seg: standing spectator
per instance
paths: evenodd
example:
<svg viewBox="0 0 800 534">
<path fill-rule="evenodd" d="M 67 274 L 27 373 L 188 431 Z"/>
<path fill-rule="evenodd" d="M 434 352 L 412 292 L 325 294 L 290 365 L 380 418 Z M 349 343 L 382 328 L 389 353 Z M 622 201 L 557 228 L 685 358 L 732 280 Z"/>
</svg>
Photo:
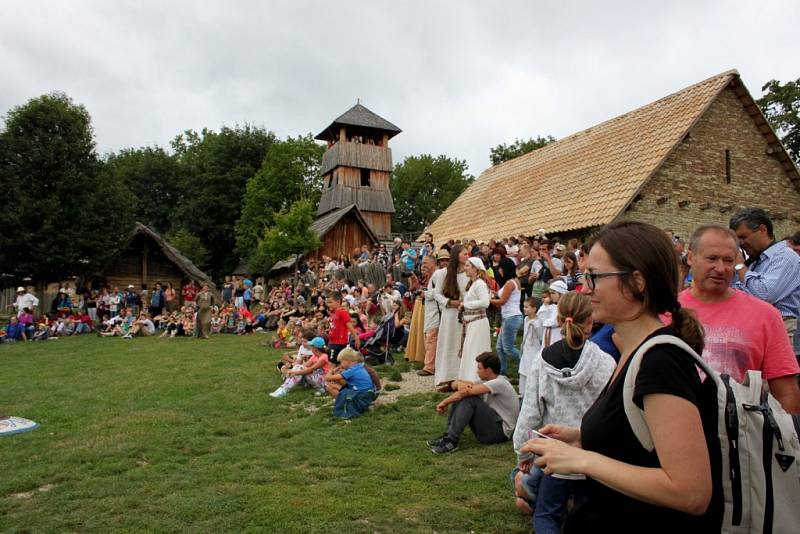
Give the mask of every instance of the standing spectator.
<svg viewBox="0 0 800 534">
<path fill-rule="evenodd" d="M 36 309 L 39 304 L 39 299 L 27 291 L 25 287 L 19 286 L 16 291 L 17 294 L 15 302 L 10 306 L 16 310 L 17 316 L 23 313 L 24 308 L 28 308 L 32 314 L 36 315 Z"/>
<path fill-rule="evenodd" d="M 164 308 L 165 301 L 164 300 L 164 292 L 160 282 L 157 282 L 154 288 L 150 297 L 150 303 L 149 312 L 151 317 L 155 317 L 161 314 Z"/>
<path fill-rule="evenodd" d="M 502 322 L 500 333 L 497 340 L 496 350 L 501 362 L 501 375 L 508 376 L 508 369 L 509 357 L 517 361 L 520 361 L 520 353 L 515 345 L 518 332 L 523 325 L 521 279 L 527 279 L 528 273 L 528 266 L 520 266 L 516 271 L 517 277 L 508 280 L 495 298 L 490 301 L 493 306 L 500 307 Z"/>
<path fill-rule="evenodd" d="M 399 258 L 403 251 L 402 246 L 402 242 L 401 238 L 397 237 L 393 241 L 394 245 L 390 253 L 390 258 L 394 258 L 395 256 Z"/>
<path fill-rule="evenodd" d="M 356 349 L 360 349 L 360 340 L 350 315 L 342 305 L 342 293 L 334 290 L 328 297 L 326 302 L 330 313 L 330 318 L 331 328 L 329 334 L 329 341 L 328 346 L 330 350 L 330 358 L 332 362 L 338 363 L 338 354 L 349 344 L 349 336 L 352 334 Z"/>
<path fill-rule="evenodd" d="M 207 283 L 203 283 L 201 291 L 196 296 L 197 307 L 196 336 L 205 339 L 209 338 L 211 326 L 211 312 L 214 301 L 213 295 L 210 291 Z"/>
<path fill-rule="evenodd" d="M 402 244 L 401 261 L 405 272 L 409 273 L 413 271 L 416 265 L 417 255 L 417 251 L 412 247 L 410 242 L 404 241 Z"/>
<path fill-rule="evenodd" d="M 111 318 L 117 317 L 119 313 L 120 304 L 122 303 L 121 296 L 117 287 L 114 286 L 111 292 L 105 295 L 106 306 L 109 312 Z"/>
<path fill-rule="evenodd" d="M 730 376 L 741 383 L 749 370 L 759 370 L 768 382 L 770 391 L 788 412 L 800 414 L 800 388 L 796 379 L 800 369 L 788 339 L 783 333 L 784 327 L 780 315 L 773 306 L 731 286 L 734 275 L 734 265 L 738 251 L 736 236 L 729 229 L 716 225 L 705 225 L 698 228 L 690 240 L 688 258 L 694 281 L 692 287 L 681 292 L 678 298 L 682 306 L 694 310 L 705 331 L 705 345 L 702 357 L 715 369 Z"/>
<path fill-rule="evenodd" d="M 772 222 L 766 212 L 759 208 L 747 208 L 734 215 L 730 221 L 730 227 L 736 234 L 742 247 L 749 257 L 746 262 L 742 264 L 743 256 L 739 255 L 735 267 L 737 274 L 736 287 L 752 295 L 773 305 L 781 315 L 791 344 L 794 338 L 800 313 L 800 256 L 787 246 L 785 241 L 775 241 Z"/>
<path fill-rule="evenodd" d="M 178 311 L 179 305 L 179 301 L 177 297 L 177 292 L 173 286 L 172 282 L 168 282 L 166 287 L 164 291 L 164 302 L 166 309 L 169 313 L 173 313 Z"/>
<path fill-rule="evenodd" d="M 450 391 L 452 382 L 458 378 L 460 363 L 460 357 L 463 332 L 463 326 L 459 318 L 459 309 L 469 279 L 464 271 L 469 254 L 463 246 L 457 245 L 452 247 L 443 283 L 438 287 L 434 288 L 434 297 L 439 304 L 441 311 L 440 323 L 436 349 L 435 386 L 442 391 Z"/>
<path fill-rule="evenodd" d="M 436 364 L 436 350 L 441 313 L 441 309 L 435 297 L 435 287 L 443 285 L 446 272 L 446 268 L 437 268 L 437 259 L 429 255 L 423 259 L 422 266 L 424 288 L 423 292 L 424 306 L 424 321 L 423 325 L 425 338 L 425 346 L 424 367 L 416 373 L 421 376 L 431 376 L 435 374 Z M 444 249 L 440 251 L 438 261 L 442 264 L 450 259 L 449 253 Z"/>
<path fill-rule="evenodd" d="M 64 317 L 71 314 L 72 302 L 64 288 L 60 288 L 57 295 L 54 299 L 51 306 L 51 313 L 55 316 Z"/>
<path fill-rule="evenodd" d="M 513 260 L 506 255 L 506 248 L 501 245 L 493 249 L 492 254 L 492 264 L 491 266 L 494 273 L 494 278 L 499 287 L 503 287 L 507 281 L 515 277 L 516 266 Z"/>
<path fill-rule="evenodd" d="M 461 358 L 458 379 L 462 381 L 474 382 L 478 380 L 477 369 L 473 362 L 478 355 L 491 351 L 491 338 L 488 319 L 486 315 L 486 310 L 490 304 L 490 294 L 486 279 L 486 270 L 482 260 L 473 257 L 468 259 L 465 265 L 465 271 L 470 281 L 467 285 L 463 300 L 459 307 L 462 315 L 464 332 L 460 354 Z"/>
<path fill-rule="evenodd" d="M 135 290 L 135 285 L 129 284 L 123 298 L 124 303 L 125 307 L 129 310 L 134 317 L 138 315 L 139 309 L 142 303 L 141 302 L 139 294 Z"/>
<path fill-rule="evenodd" d="M 233 291 L 234 287 L 230 276 L 226 276 L 225 279 L 222 290 L 222 296 L 223 304 L 233 304 Z"/>
<path fill-rule="evenodd" d="M 194 305 L 195 299 L 196 298 L 197 288 L 194 281 L 190 279 L 182 288 L 181 292 L 184 305 L 189 304 Z"/>
<path fill-rule="evenodd" d="M 255 284 L 252 289 L 253 297 L 253 303 L 257 305 L 261 304 L 263 300 L 264 291 L 264 287 L 261 278 L 258 278 Z"/>
</svg>

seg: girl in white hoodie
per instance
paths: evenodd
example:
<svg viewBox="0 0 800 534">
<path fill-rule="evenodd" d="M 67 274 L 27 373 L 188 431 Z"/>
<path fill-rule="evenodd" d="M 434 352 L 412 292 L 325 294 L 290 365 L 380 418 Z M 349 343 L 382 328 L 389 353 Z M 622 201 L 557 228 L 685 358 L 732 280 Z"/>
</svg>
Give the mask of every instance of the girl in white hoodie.
<svg viewBox="0 0 800 534">
<path fill-rule="evenodd" d="M 578 427 L 584 414 L 594 402 L 610 378 L 616 365 L 613 358 L 588 339 L 591 334 L 592 322 L 590 297 L 570 291 L 559 301 L 557 320 L 564 338 L 541 350 L 541 358 L 535 358 L 529 372 L 521 410 L 514 435 L 514 448 L 518 455 L 525 442 L 535 436 L 531 433 L 550 423 L 560 423 Z M 561 521 L 565 515 L 568 498 L 574 493 L 580 494 L 583 481 L 564 475 L 546 476 L 532 464 L 532 459 L 523 455 L 519 459 L 520 472 L 515 474 L 515 486 L 518 497 L 530 503 L 535 499 L 533 525 L 536 533 L 560 532 Z M 523 503 L 518 502 L 519 508 L 524 508 Z"/>
</svg>

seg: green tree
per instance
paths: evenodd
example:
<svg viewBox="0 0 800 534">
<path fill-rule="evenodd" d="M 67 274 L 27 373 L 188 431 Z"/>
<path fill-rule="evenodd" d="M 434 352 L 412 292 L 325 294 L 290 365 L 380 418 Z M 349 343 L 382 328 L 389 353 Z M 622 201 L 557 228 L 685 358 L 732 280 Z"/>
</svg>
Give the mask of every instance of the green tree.
<svg viewBox="0 0 800 534">
<path fill-rule="evenodd" d="M 302 199 L 296 201 L 288 207 L 283 209 L 274 215 L 272 225 L 264 230 L 263 237 L 259 238 L 255 250 L 255 254 L 250 255 L 250 266 L 256 272 L 266 273 L 275 262 L 319 248 L 320 244 L 320 238 L 311 228 L 315 215 L 316 202 L 309 199 Z"/>
<path fill-rule="evenodd" d="M 170 230 L 170 218 L 180 197 L 180 167 L 176 159 L 160 147 L 145 147 L 137 149 L 123 149 L 118 153 L 107 156 L 105 168 L 107 179 L 125 184 L 135 197 L 134 212 L 137 221 L 141 222 L 162 233 Z"/>
<path fill-rule="evenodd" d="M 262 128 L 237 125 L 233 127 L 223 127 L 218 133 L 204 128 L 200 133 L 190 130 L 176 137 L 171 144 L 180 167 L 180 195 L 173 214 L 173 230 L 182 228 L 199 237 L 209 252 L 208 266 L 215 278 L 232 271 L 239 262 L 234 252 L 235 242 L 234 225 L 239 218 L 248 180 L 256 174 L 275 139 L 275 135 Z"/>
<path fill-rule="evenodd" d="M 795 163 L 800 165 L 800 78 L 794 81 L 790 81 L 783 84 L 776 80 L 771 80 L 762 86 L 762 91 L 766 92 L 762 98 L 757 101 L 769 121 L 776 130 Z"/>
<path fill-rule="evenodd" d="M 510 146 L 504 143 L 498 145 L 490 149 L 490 158 L 492 165 L 496 165 L 543 147 L 555 141 L 555 137 L 549 136 L 543 137 L 539 136 L 525 140 L 516 139 Z"/>
<path fill-rule="evenodd" d="M 298 200 L 307 199 L 315 206 L 318 202 L 322 185 L 320 169 L 324 147 L 317 144 L 310 134 L 275 142 L 269 151 L 258 173 L 248 181 L 240 218 L 236 223 L 236 253 L 250 265 L 252 257 L 256 252 L 258 241 L 263 235 L 264 228 L 272 225 L 276 214 L 282 210 L 286 210 Z"/>
<path fill-rule="evenodd" d="M 177 231 L 169 233 L 165 235 L 166 240 L 174 246 L 185 256 L 200 269 L 206 269 L 209 257 L 209 253 L 203 244 L 202 240 L 197 236 L 185 229 L 178 229 Z"/>
<path fill-rule="evenodd" d="M 20 277 L 29 276 L 40 283 L 60 280 L 67 276 L 95 273 L 109 262 L 129 237 L 133 227 L 132 206 L 133 200 L 123 183 L 103 179 L 101 161 L 96 151 L 90 115 L 84 106 L 74 103 L 66 94 L 55 92 L 31 99 L 25 104 L 11 109 L 5 116 L 5 127 L 0 133 L 0 188 L 6 197 L 0 215 L 0 264 L 4 272 Z"/>
<path fill-rule="evenodd" d="M 392 218 L 393 230 L 400 232 L 420 232 L 433 221 L 473 182 L 474 177 L 467 173 L 467 164 L 465 160 L 452 159 L 442 155 L 435 158 L 427 154 L 408 157 L 401 163 L 396 165 L 391 176 L 391 187 L 396 211 Z"/>
</svg>

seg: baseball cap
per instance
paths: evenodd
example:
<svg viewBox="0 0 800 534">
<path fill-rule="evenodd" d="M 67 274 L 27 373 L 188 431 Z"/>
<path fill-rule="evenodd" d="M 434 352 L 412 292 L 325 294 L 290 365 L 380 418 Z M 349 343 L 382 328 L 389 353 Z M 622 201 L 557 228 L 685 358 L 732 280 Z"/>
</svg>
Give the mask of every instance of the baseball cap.
<svg viewBox="0 0 800 534">
<path fill-rule="evenodd" d="M 325 344 L 324 338 L 320 337 L 316 337 L 314 338 L 308 342 L 308 345 L 319 349 L 324 348 Z"/>
</svg>

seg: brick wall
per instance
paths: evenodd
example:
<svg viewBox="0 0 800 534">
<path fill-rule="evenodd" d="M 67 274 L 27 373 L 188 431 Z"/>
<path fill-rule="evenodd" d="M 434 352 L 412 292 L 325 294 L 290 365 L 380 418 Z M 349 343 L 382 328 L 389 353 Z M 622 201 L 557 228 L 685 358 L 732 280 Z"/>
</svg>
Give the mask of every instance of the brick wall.
<svg viewBox="0 0 800 534">
<path fill-rule="evenodd" d="M 800 193 L 787 176 L 778 161 L 766 153 L 767 143 L 735 94 L 729 87 L 719 97 L 643 189 L 624 217 L 650 222 L 664 228 L 671 227 L 678 236 L 688 238 L 698 225 L 708 223 L 718 223 L 727 226 L 730 217 L 739 209 L 752 206 L 764 208 L 772 215 L 776 237 L 780 239 L 800 228 Z M 730 158 L 730 183 L 726 183 L 726 149 Z"/>
</svg>

